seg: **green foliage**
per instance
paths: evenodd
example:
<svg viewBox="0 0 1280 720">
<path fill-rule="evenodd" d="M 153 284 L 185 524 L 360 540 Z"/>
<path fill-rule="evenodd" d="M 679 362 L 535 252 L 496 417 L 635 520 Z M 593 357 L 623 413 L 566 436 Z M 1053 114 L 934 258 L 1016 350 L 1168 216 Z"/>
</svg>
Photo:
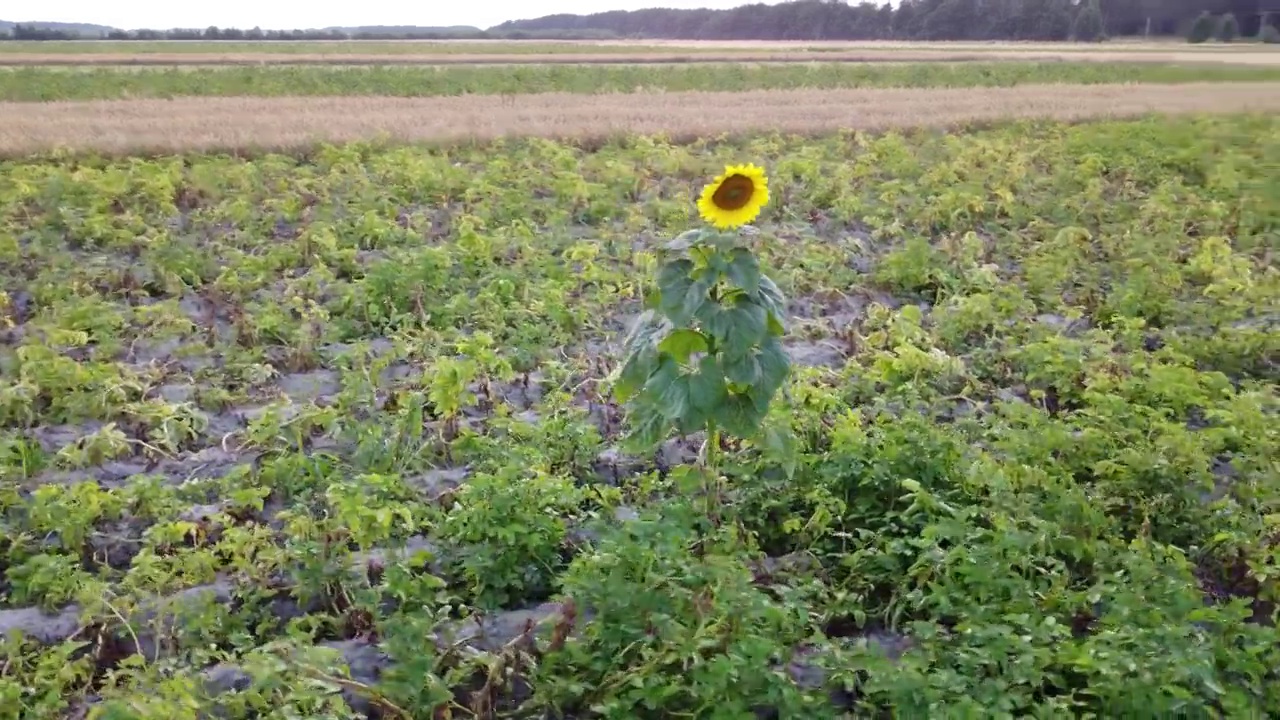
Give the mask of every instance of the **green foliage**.
<svg viewBox="0 0 1280 720">
<path fill-rule="evenodd" d="M 1188 42 L 1193 43 L 1202 43 L 1208 41 L 1213 37 L 1219 26 L 1213 15 L 1211 15 L 1208 11 L 1204 11 L 1195 19 L 1188 33 Z"/>
<path fill-rule="evenodd" d="M 998 59 L 957 63 L 877 63 L 821 62 L 821 52 L 814 63 L 709 64 L 547 64 L 516 67 L 451 65 L 430 67 L 375 66 L 363 67 L 334 67 L 303 65 L 166 69 L 131 67 L 127 69 L 22 67 L 6 68 L 0 75 L 0 100 L 18 101 L 229 96 L 366 96 L 424 97 L 559 92 L 605 94 L 633 92 L 637 89 L 675 91 L 916 87 L 1010 87 L 1028 84 L 1164 83 L 1266 81 L 1280 78 L 1280 70 L 1263 66 L 1216 64 L 1168 64 L 1149 62 L 1027 62 Z M 1086 4 L 1076 15 L 1076 20 L 1091 12 Z"/>
<path fill-rule="evenodd" d="M 579 494 L 569 479 L 539 475 L 524 477 L 508 472 L 498 476 L 479 476 L 470 480 L 457 496 L 457 502 L 442 521 L 442 534 L 457 545 L 450 551 L 449 561 L 481 608 L 490 609 L 515 606 L 524 601 L 546 597 L 563 564 L 561 548 L 566 532 L 566 518 L 574 516 Z"/>
<path fill-rule="evenodd" d="M 539 139 L 445 147 L 328 146 L 307 155 L 9 159 L 0 166 L 0 619 L 0 718 L 121 717 L 732 717 L 1271 717 L 1279 715 L 1280 504 L 1275 239 L 1280 223 L 1280 118 L 1251 114 L 804 137 L 773 135 L 690 142 L 631 136 L 585 146 Z M 658 322 L 641 348 L 654 372 L 675 370 L 680 392 L 656 397 L 690 413 L 737 383 L 774 377 L 760 350 L 780 342 L 791 364 L 754 437 L 705 446 L 717 471 L 715 513 L 686 492 L 703 473 L 686 438 L 634 455 L 623 446 L 627 417 L 612 395 L 628 321 L 648 309 Z M 671 250 L 654 243 L 689 226 L 694 190 L 712 169 L 746 156 L 769 166 L 774 199 L 751 236 L 687 236 Z"/>
<path fill-rule="evenodd" d="M 1216 37 L 1219 41 L 1228 43 L 1237 39 L 1240 34 L 1240 27 L 1235 15 L 1231 13 L 1226 13 L 1220 19 L 1216 31 Z"/>
<path fill-rule="evenodd" d="M 316 54 L 340 61 L 343 55 L 358 53 L 380 55 L 481 53 L 488 54 L 651 52 L 670 48 L 584 43 L 576 44 L 536 42 L 531 40 L 612 40 L 628 38 L 668 38 L 707 40 L 850 40 L 919 39 L 1067 40 L 1075 0 L 953 0 L 903 3 L 895 6 L 804 0 L 775 4 L 755 4 L 712 10 L 661 8 L 630 11 L 604 11 L 584 15 L 558 14 L 509 21 L 485 30 L 473 27 L 366 26 L 300 30 L 271 30 L 234 28 L 117 30 L 105 26 L 69 23 L 0 23 L 0 40 L 7 40 L 6 24 L 19 39 L 0 43 L 0 52 L 49 52 L 51 44 L 32 40 L 59 40 L 56 53 L 221 53 Z M 1110 2 L 1106 5 L 1120 36 L 1144 35 L 1148 19 L 1157 33 L 1185 25 L 1203 5 L 1196 2 Z M 79 36 L 106 37 L 108 42 L 76 42 Z M 414 39 L 420 42 L 386 42 L 390 39 Z M 694 47 L 687 52 L 714 50 Z M 513 41 L 480 43 L 475 40 Z M 358 43 L 332 42 L 355 39 Z"/>
<path fill-rule="evenodd" d="M 1280 44 L 1280 28 L 1271 24 L 1265 24 L 1261 26 L 1258 37 L 1261 42 L 1268 44 Z"/>
<path fill-rule="evenodd" d="M 1077 4 L 1071 0 L 949 0 L 900 3 L 889 9 L 871 3 L 857 4 L 816 0 L 801 0 L 773 5 L 746 5 L 718 11 L 666 10 L 645 10 L 626 12 L 602 12 L 579 16 L 553 15 L 505 23 L 494 29 L 501 31 L 605 31 L 621 36 L 696 38 L 700 39 L 841 40 L 896 39 L 948 40 L 967 39 L 1006 40 L 1067 40 L 1071 14 Z M 1108 11 L 1118 16 L 1117 35 L 1140 36 L 1148 17 L 1159 27 L 1180 27 L 1203 6 L 1199 3 L 1162 2 L 1152 3 L 1107 3 Z"/>
<path fill-rule="evenodd" d="M 645 517 L 609 531 L 592 554 L 577 559 L 564 576 L 564 592 L 596 614 L 583 636 L 539 666 L 536 678 L 540 701 L 569 713 L 589 712 L 596 717 L 627 718 L 686 713 L 694 717 L 731 718 L 750 716 L 755 708 L 770 706 L 786 717 L 811 717 L 824 712 L 822 692 L 801 690 L 774 666 L 810 633 L 805 614 L 754 585 L 751 574 L 732 551 L 737 543 L 730 537 L 701 538 L 693 528 L 698 514 L 688 505 L 671 504 L 658 516 Z"/>
<path fill-rule="evenodd" d="M 630 404 L 631 439 L 637 447 L 651 448 L 674 431 L 684 436 L 706 429 L 713 437 L 719 429 L 741 438 L 756 437 L 773 397 L 787 377 L 791 362 L 781 344 L 786 302 L 776 284 L 762 272 L 756 256 L 733 234 L 693 229 L 667 244 L 660 255 L 656 289 L 646 300 L 648 308 L 635 323 L 624 343 L 624 354 L 613 390 L 618 400 Z"/>
</svg>

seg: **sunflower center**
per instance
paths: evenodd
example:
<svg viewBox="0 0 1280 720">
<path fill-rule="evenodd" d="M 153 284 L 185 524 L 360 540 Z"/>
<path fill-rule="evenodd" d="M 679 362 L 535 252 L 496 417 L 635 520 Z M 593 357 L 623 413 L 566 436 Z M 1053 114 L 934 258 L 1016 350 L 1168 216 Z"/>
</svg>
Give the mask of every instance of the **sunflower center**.
<svg viewBox="0 0 1280 720">
<path fill-rule="evenodd" d="M 714 193 L 712 197 L 713 203 L 722 210 L 734 211 L 745 207 L 750 201 L 754 192 L 754 183 L 752 179 L 743 175 L 732 175 L 724 180 Z"/>
</svg>

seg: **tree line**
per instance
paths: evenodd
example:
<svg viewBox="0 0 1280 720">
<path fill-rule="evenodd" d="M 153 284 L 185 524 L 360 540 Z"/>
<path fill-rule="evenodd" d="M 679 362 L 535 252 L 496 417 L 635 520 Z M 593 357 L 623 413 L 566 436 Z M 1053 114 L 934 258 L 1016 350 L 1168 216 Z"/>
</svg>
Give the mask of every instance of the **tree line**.
<svg viewBox="0 0 1280 720">
<path fill-rule="evenodd" d="M 508 22 L 486 30 L 468 27 L 442 28 L 397 27 L 331 28 L 319 30 L 275 30 L 223 28 L 155 30 L 110 30 L 104 37 L 116 40 L 231 40 L 242 41 L 380 39 L 596 39 L 607 38 L 731 40 L 865 40 L 888 39 L 917 40 L 1099 40 L 1109 36 L 1195 36 L 1210 17 L 1235 26 L 1242 37 L 1268 36 L 1280 22 L 1280 0 L 902 0 L 899 4 L 864 2 L 852 4 L 846 0 L 794 0 L 773 5 L 753 4 L 725 10 L 660 8 L 579 15 L 562 14 Z M 66 29 L 18 25 L 5 38 L 17 40 L 83 40 L 83 35 Z"/>
<path fill-rule="evenodd" d="M 854 4 L 840 0 L 797 0 L 774 5 L 754 4 L 727 10 L 654 9 L 604 12 L 587 15 L 554 15 L 510 22 L 494 27 L 494 31 L 607 31 L 621 37 L 644 38 L 762 40 L 1032 40 L 1101 39 L 1108 36 L 1185 36 L 1201 15 L 1234 16 L 1244 37 L 1258 36 L 1262 25 L 1280 21 L 1280 0 L 903 0 L 898 4 L 863 2 Z"/>
<path fill-rule="evenodd" d="M 73 40 L 96 39 L 152 41 L 164 40 L 173 41 L 215 40 L 224 41 L 293 41 L 371 39 L 477 39 L 487 37 L 485 32 L 477 28 L 344 28 L 277 30 L 222 28 L 214 26 L 203 29 L 179 29 L 157 30 L 152 29 L 126 30 L 103 28 L 99 31 L 91 32 L 18 23 L 7 33 L 0 29 L 0 39 L 15 40 Z"/>
</svg>

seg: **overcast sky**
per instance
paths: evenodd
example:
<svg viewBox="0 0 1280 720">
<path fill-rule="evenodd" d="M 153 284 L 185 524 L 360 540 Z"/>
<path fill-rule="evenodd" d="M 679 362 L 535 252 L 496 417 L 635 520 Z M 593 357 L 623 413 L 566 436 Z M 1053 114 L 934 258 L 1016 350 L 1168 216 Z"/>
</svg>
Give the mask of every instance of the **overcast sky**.
<svg viewBox="0 0 1280 720">
<path fill-rule="evenodd" d="M 420 0 L 416 2 L 389 0 L 316 0 L 308 2 L 284 2 L 277 0 L 162 1 L 158 0 L 47 0 L 34 3 L 14 3 L 0 13 L 0 19 L 15 21 L 53 21 L 93 23 L 128 29 L 204 28 L 213 25 L 221 27 L 283 29 L 370 25 L 407 25 L 430 26 L 471 25 L 487 28 L 507 20 L 527 18 L 556 13 L 585 13 L 650 7 L 723 8 L 745 4 L 750 0 Z"/>
</svg>

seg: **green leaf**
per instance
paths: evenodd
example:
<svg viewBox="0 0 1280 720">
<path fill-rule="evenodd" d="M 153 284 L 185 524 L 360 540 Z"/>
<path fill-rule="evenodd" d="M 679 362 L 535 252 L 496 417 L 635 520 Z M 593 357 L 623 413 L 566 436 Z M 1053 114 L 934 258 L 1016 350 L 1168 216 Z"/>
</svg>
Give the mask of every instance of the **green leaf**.
<svg viewBox="0 0 1280 720">
<path fill-rule="evenodd" d="M 698 309 L 696 316 L 707 336 L 712 340 L 714 345 L 719 345 L 727 335 L 730 321 L 727 314 L 727 309 L 719 302 L 708 302 Z"/>
<path fill-rule="evenodd" d="M 626 402 L 635 395 L 657 368 L 658 358 L 657 346 L 662 337 L 670 328 L 670 322 L 653 311 L 646 311 L 637 318 L 624 341 L 625 354 L 622 367 L 614 383 L 613 390 L 616 399 L 620 402 Z"/>
<path fill-rule="evenodd" d="M 730 307 L 710 303 L 702 308 L 698 315 L 718 352 L 723 352 L 726 357 L 740 357 L 749 351 L 767 335 L 767 314 L 765 310 L 743 294 L 738 297 L 734 305 Z"/>
<path fill-rule="evenodd" d="M 658 350 L 670 355 L 682 363 L 686 363 L 691 355 L 696 352 L 708 352 L 708 345 L 707 338 L 698 331 L 686 328 L 682 328 L 672 331 L 658 346 Z"/>
<path fill-rule="evenodd" d="M 786 312 L 786 298 L 772 279 L 762 274 L 759 279 L 758 291 L 755 296 L 767 310 L 775 315 L 780 323 L 785 322 Z"/>
<path fill-rule="evenodd" d="M 723 406 L 724 410 L 717 416 L 717 420 L 724 430 L 740 438 L 750 438 L 756 431 L 763 418 L 763 414 L 757 410 L 750 398 L 742 395 L 730 395 Z"/>
<path fill-rule="evenodd" d="M 795 435 L 789 427 L 781 428 L 771 424 L 763 429 L 761 440 L 761 445 L 766 454 L 773 460 L 781 464 L 784 472 L 789 479 L 793 477 L 797 467 L 797 445 Z"/>
<path fill-rule="evenodd" d="M 664 246 L 665 249 L 671 251 L 681 251 L 689 249 L 701 241 L 705 233 L 705 229 L 693 229 L 680 234 L 679 236 L 667 242 Z"/>
<path fill-rule="evenodd" d="M 661 290 L 657 288 L 645 293 L 642 302 L 643 307 L 647 310 L 659 310 L 661 306 L 663 294 Z"/>
<path fill-rule="evenodd" d="M 728 394 L 724 374 L 714 357 L 704 357 L 699 364 L 699 372 L 690 376 L 690 398 L 694 407 L 703 410 L 710 410 L 719 406 Z"/>
<path fill-rule="evenodd" d="M 750 400 L 755 410 L 762 416 L 767 413 L 773 393 L 768 391 L 762 386 L 758 384 L 745 391 L 744 395 Z"/>
<path fill-rule="evenodd" d="M 658 370 L 650 376 L 643 389 L 645 394 L 653 399 L 655 410 L 670 421 L 683 415 L 689 405 L 689 390 L 687 377 L 680 372 L 678 364 L 668 356 L 662 356 L 659 362 Z"/>
<path fill-rule="evenodd" d="M 760 380 L 761 370 L 758 360 L 754 353 L 748 353 L 744 355 L 725 358 L 724 367 L 724 375 L 729 381 L 741 386 L 753 386 Z"/>
<path fill-rule="evenodd" d="M 659 270 L 657 277 L 657 285 L 665 291 L 669 288 L 684 286 L 692 282 L 692 273 L 694 269 L 694 263 L 690 260 L 682 258 L 665 263 Z"/>
<path fill-rule="evenodd" d="M 657 367 L 657 353 L 651 350 L 647 352 L 636 352 L 627 358 L 613 385 L 613 393 L 616 400 L 621 403 L 626 403 L 640 390 Z"/>
<path fill-rule="evenodd" d="M 784 383 L 790 368 L 790 359 L 780 342 L 775 338 L 769 338 L 762 346 L 757 357 L 760 370 L 759 387 L 770 396 Z"/>
<path fill-rule="evenodd" d="M 634 409 L 629 417 L 629 429 L 623 439 L 622 445 L 624 450 L 640 453 L 650 450 L 658 445 L 665 437 L 669 429 L 669 425 L 663 417 L 648 407 Z"/>
<path fill-rule="evenodd" d="M 731 260 L 724 272 L 729 281 L 734 285 L 749 295 L 756 295 L 760 285 L 761 275 L 758 262 L 751 252 L 743 248 L 738 248 L 733 251 Z"/>
<path fill-rule="evenodd" d="M 722 348 L 726 356 L 738 356 L 748 353 L 760 341 L 765 337 L 767 330 L 767 314 L 764 308 L 743 298 L 729 313 L 729 326 Z"/>
<path fill-rule="evenodd" d="M 767 329 L 768 335 L 772 337 L 780 337 L 785 334 L 786 328 L 781 318 L 772 312 L 768 313 Z"/>
<path fill-rule="evenodd" d="M 693 282 L 687 290 L 683 301 L 677 313 L 667 313 L 674 323 L 686 324 L 695 317 L 701 307 L 709 302 L 708 293 L 714 283 L 706 277 Z"/>
<path fill-rule="evenodd" d="M 690 406 L 690 394 L 688 380 L 684 377 L 678 377 L 662 389 L 661 393 L 657 399 L 656 408 L 664 417 L 671 421 L 675 421 L 686 415 Z"/>
<path fill-rule="evenodd" d="M 667 271 L 673 266 L 687 266 L 691 271 L 692 265 L 691 261 L 684 260 L 674 263 L 667 264 L 659 274 L 659 283 L 661 294 L 659 305 L 660 311 L 678 325 L 680 321 L 676 319 L 686 301 L 686 297 L 695 283 L 689 275 L 674 271 Z"/>
<path fill-rule="evenodd" d="M 652 310 L 646 310 L 635 320 L 624 341 L 624 347 L 628 353 L 635 353 L 647 348 L 655 348 L 661 337 L 671 328 L 670 322 Z"/>
<path fill-rule="evenodd" d="M 677 325 L 685 325 L 707 301 L 709 291 L 713 283 L 712 279 L 704 273 L 700 273 L 695 277 L 696 270 L 693 262 L 687 258 L 666 263 L 659 272 L 658 281 L 660 292 L 659 310 Z"/>
</svg>

